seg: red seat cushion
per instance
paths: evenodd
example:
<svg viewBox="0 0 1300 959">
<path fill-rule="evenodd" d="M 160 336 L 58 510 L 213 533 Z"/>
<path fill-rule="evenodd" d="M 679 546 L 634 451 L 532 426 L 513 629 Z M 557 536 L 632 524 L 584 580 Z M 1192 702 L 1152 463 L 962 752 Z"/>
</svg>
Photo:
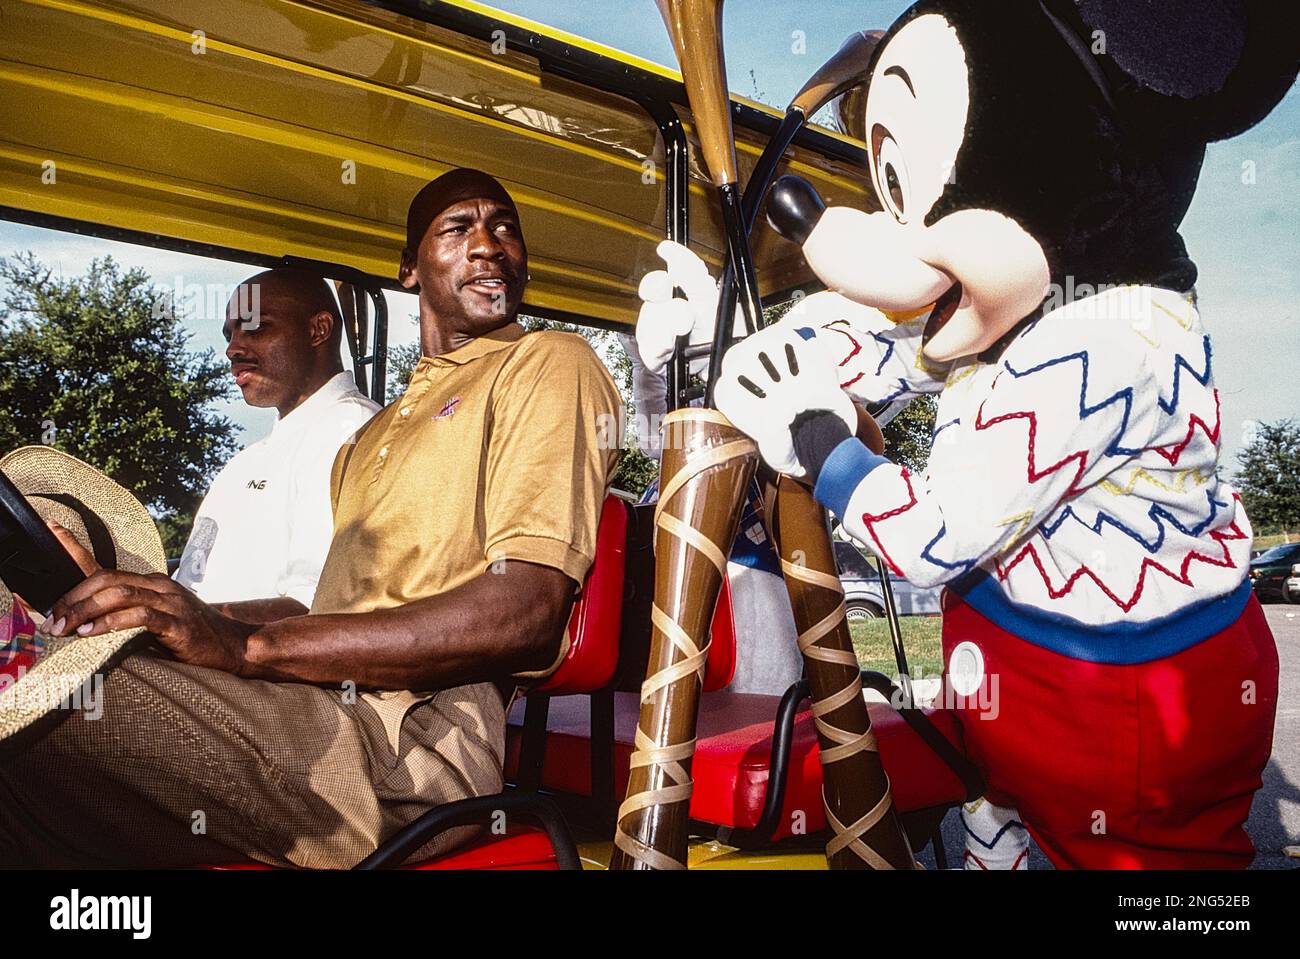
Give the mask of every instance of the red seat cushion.
<svg viewBox="0 0 1300 959">
<path fill-rule="evenodd" d="M 488 836 L 441 857 L 421 862 L 410 863 L 401 867 L 405 870 L 557 870 L 558 866 L 550 840 L 544 830 L 525 826 L 509 827 L 505 836 Z"/>
<path fill-rule="evenodd" d="M 558 870 L 553 848 L 544 830 L 525 826 L 509 827 L 504 836 L 486 836 L 438 858 L 406 864 L 399 868 L 405 870 Z M 251 861 L 242 863 L 211 865 L 202 868 L 223 871 L 249 871 L 270 870 L 277 868 L 260 862 Z"/>
<path fill-rule="evenodd" d="M 691 804 L 691 818 L 720 826 L 753 829 L 760 820 L 770 769 L 771 735 L 780 697 L 733 693 L 726 690 L 702 695 L 697 730 L 698 739 L 692 771 L 695 784 Z M 892 785 L 894 803 L 902 812 L 959 802 L 965 796 L 961 781 L 902 720 L 898 713 L 885 704 L 868 704 L 873 726 Z M 543 774 L 544 788 L 580 795 L 590 795 L 589 697 L 577 696 L 552 699 Z M 805 832 L 825 829 L 817 739 L 810 709 L 797 714 L 782 817 L 775 838 L 790 836 L 796 810 L 802 812 Z M 622 692 L 615 697 L 616 787 L 619 797 L 625 793 L 631 749 L 638 712 L 638 696 Z M 512 712 L 507 745 L 507 777 L 512 779 L 517 768 L 522 710 Z M 930 719 L 951 742 L 959 742 L 955 724 L 949 712 L 933 712 Z"/>
<path fill-rule="evenodd" d="M 585 692 L 602 688 L 610 684 L 617 667 L 623 598 L 628 519 L 628 506 L 616 496 L 608 495 L 604 502 L 598 528 L 594 561 L 572 610 L 568 624 L 569 648 L 564 660 L 554 673 L 537 686 L 535 690 L 558 695 Z"/>
</svg>

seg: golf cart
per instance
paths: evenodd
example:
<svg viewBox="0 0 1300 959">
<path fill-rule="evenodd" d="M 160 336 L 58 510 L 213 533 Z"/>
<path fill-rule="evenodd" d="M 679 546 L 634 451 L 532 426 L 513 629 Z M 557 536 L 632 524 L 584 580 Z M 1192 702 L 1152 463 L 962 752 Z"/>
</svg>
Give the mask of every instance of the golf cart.
<svg viewBox="0 0 1300 959">
<path fill-rule="evenodd" d="M 685 89 L 677 72 L 466 0 L 362 2 L 358 0 L 16 0 L 5 5 L 0 43 L 0 216 L 13 221 L 261 266 L 308 264 L 338 282 L 358 384 L 380 403 L 386 397 L 388 320 L 383 290 L 394 288 L 406 203 L 424 182 L 450 167 L 479 167 L 498 177 L 517 200 L 528 241 L 531 277 L 523 312 L 543 319 L 629 332 L 637 316 L 639 277 L 658 265 L 654 247 L 665 236 L 691 245 L 716 273 L 724 270 L 730 238 L 711 194 Z M 654 507 L 636 507 L 615 493 L 604 504 L 595 563 L 571 615 L 569 658 L 514 707 L 509 731 L 506 793 L 436 808 L 382 845 L 361 867 L 396 867 L 442 830 L 473 822 L 486 827 L 480 839 L 420 868 L 600 868 L 610 863 L 618 798 L 628 790 L 641 696 L 653 644 Z M 691 868 L 825 868 L 828 830 L 819 734 L 807 677 L 778 695 L 730 692 L 738 647 L 755 640 L 734 614 L 724 576 L 709 628 L 688 801 Z M 912 849 L 932 838 L 946 809 L 983 792 L 978 774 L 954 746 L 956 730 L 917 708 L 882 674 L 864 674 L 861 681 L 906 708 L 871 704 L 869 723 Z M 733 96 L 730 105 L 742 182 L 747 182 L 772 137 L 793 137 L 776 158 L 836 204 L 867 208 L 861 142 Z M 758 228 L 752 235 L 753 271 L 763 303 L 778 303 L 817 286 L 797 248 Z M 669 409 L 684 408 L 695 398 L 684 345 L 671 367 Z M 887 615 L 895 616 L 888 578 L 881 583 Z"/>
</svg>

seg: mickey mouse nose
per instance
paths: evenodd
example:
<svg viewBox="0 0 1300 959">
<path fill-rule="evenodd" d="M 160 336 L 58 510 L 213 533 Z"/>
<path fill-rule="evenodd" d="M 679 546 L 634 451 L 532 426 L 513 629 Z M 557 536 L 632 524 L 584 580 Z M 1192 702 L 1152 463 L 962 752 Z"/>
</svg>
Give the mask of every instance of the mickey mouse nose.
<svg viewBox="0 0 1300 959">
<path fill-rule="evenodd" d="M 825 204 L 812 185 L 802 178 L 794 175 L 785 175 L 778 179 L 771 189 L 767 204 L 767 218 L 770 225 L 779 235 L 801 246 L 805 243 L 825 210 Z"/>
</svg>

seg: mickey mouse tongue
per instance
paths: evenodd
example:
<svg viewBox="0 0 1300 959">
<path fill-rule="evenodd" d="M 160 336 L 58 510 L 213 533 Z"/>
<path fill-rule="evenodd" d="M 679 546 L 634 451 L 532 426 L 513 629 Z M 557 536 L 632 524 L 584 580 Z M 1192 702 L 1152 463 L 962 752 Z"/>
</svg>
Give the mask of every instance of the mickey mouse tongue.
<svg viewBox="0 0 1300 959">
<path fill-rule="evenodd" d="M 962 295 L 962 286 L 960 282 L 954 282 L 950 288 L 935 302 L 922 334 L 922 348 L 945 326 L 955 313 L 960 303 Z"/>
</svg>

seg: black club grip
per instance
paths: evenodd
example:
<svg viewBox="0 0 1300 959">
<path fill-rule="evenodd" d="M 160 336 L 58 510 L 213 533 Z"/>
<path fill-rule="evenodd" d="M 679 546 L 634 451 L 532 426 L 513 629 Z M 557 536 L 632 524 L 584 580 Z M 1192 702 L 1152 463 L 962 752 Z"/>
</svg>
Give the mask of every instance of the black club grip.
<svg viewBox="0 0 1300 959">
<path fill-rule="evenodd" d="M 825 204 L 812 185 L 802 178 L 794 175 L 784 175 L 772 186 L 767 203 L 767 218 L 771 227 L 784 238 L 802 246 L 812 232 L 825 210 Z"/>
</svg>

